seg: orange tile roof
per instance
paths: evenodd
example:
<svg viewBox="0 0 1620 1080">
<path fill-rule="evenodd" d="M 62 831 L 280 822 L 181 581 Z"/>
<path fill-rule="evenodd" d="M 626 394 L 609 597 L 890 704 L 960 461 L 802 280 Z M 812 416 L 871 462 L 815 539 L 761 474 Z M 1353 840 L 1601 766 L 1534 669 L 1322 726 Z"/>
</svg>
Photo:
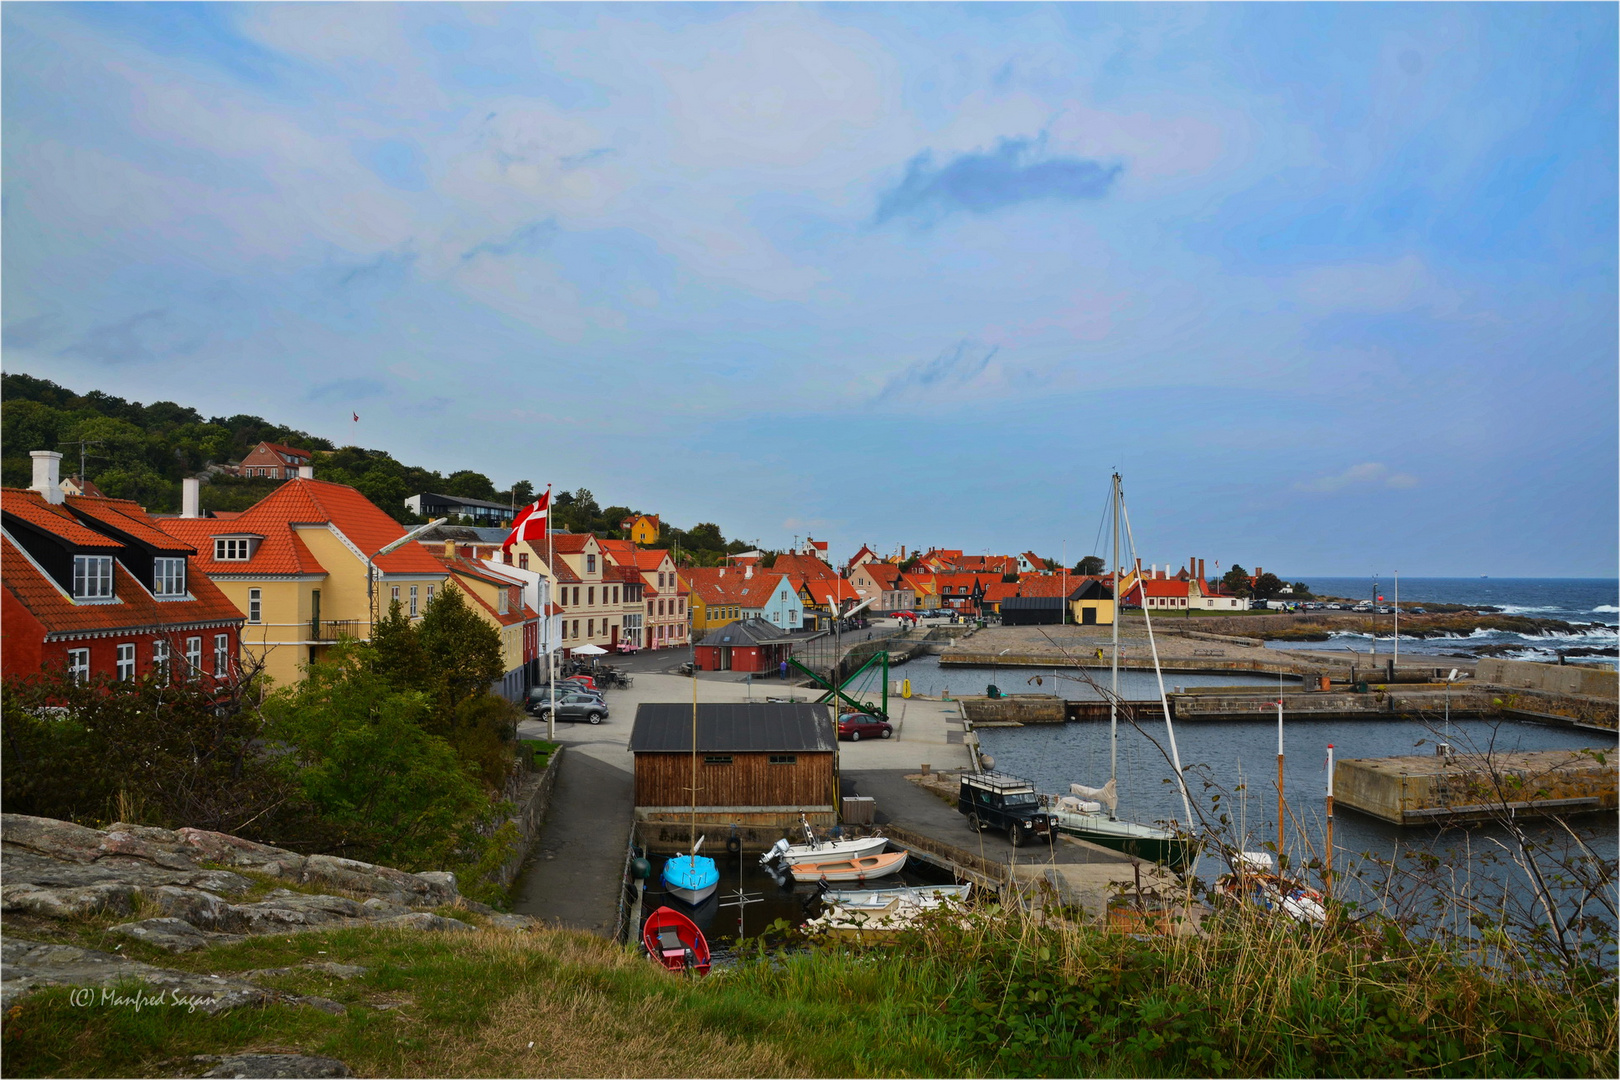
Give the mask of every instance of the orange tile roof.
<svg viewBox="0 0 1620 1080">
<path fill-rule="evenodd" d="M 791 554 L 780 554 L 776 559 L 770 570 L 790 576 L 809 580 L 836 579 L 838 575 L 826 563 L 815 557 Z"/>
<path fill-rule="evenodd" d="M 129 500 L 107 498 L 99 496 L 68 496 L 64 504 L 77 516 L 91 519 L 96 523 L 106 525 L 137 540 L 166 551 L 186 551 L 194 555 L 197 550 L 158 528 L 156 523 L 139 504 Z"/>
<path fill-rule="evenodd" d="M 362 552 L 369 554 L 406 535 L 404 528 L 352 487 L 321 480 L 295 479 L 287 481 L 236 519 L 172 518 L 160 521 L 162 531 L 194 545 L 206 572 L 235 575 L 317 573 L 326 572 L 291 526 L 331 524 Z M 377 559 L 375 565 L 385 573 L 443 575 L 444 569 L 420 544 L 406 544 Z M 246 561 L 213 561 L 213 537 L 243 534 L 263 536 L 253 558 Z"/>
<path fill-rule="evenodd" d="M 0 511 L 75 546 L 114 551 L 122 549 L 124 544 L 83 525 L 69 512 L 64 504 L 49 504 L 38 492 L 28 489 L 0 488 Z"/>
<path fill-rule="evenodd" d="M 590 541 L 594 539 L 594 534 L 590 533 L 551 534 L 549 541 L 545 539 L 529 542 L 538 551 L 544 551 L 548 546 L 558 554 L 578 554 L 584 552 Z"/>
</svg>

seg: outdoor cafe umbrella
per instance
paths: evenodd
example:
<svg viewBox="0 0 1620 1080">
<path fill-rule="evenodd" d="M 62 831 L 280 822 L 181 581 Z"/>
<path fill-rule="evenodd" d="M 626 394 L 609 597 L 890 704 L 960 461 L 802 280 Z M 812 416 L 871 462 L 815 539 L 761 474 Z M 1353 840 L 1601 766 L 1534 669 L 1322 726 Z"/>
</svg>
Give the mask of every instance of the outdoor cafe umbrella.
<svg viewBox="0 0 1620 1080">
<path fill-rule="evenodd" d="M 608 651 L 594 644 L 587 644 L 572 650 L 572 655 L 577 656 L 599 656 L 606 655 Z"/>
</svg>

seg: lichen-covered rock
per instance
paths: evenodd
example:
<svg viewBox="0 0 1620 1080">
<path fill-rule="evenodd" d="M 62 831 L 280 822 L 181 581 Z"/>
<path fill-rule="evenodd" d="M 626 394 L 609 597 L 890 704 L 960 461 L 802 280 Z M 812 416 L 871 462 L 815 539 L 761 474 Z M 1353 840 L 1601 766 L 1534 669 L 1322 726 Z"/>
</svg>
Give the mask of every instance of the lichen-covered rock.
<svg viewBox="0 0 1620 1080">
<path fill-rule="evenodd" d="M 413 912 L 406 914 L 377 920 L 374 924 L 380 927 L 434 931 L 470 931 L 475 928 L 459 920 L 443 917 L 427 912 Z"/>
<path fill-rule="evenodd" d="M 459 895 L 456 889 L 454 875 L 444 872 L 414 874 L 387 867 L 331 856 L 315 855 L 309 857 L 304 866 L 300 880 L 367 894 L 413 907 L 429 907 L 454 901 Z"/>
<path fill-rule="evenodd" d="M 127 991 L 126 984 L 144 983 L 141 1004 L 214 1014 L 232 1008 L 276 1002 L 303 1003 L 300 997 L 255 986 L 239 979 L 177 971 L 142 963 L 119 955 L 65 945 L 9 939 L 0 940 L 0 1009 L 8 1009 L 16 998 L 37 989 L 59 985 L 90 989 L 94 1003 L 113 1006 L 134 1005 L 134 995 Z"/>
<path fill-rule="evenodd" d="M 0 888 L 0 911 L 21 913 L 56 918 L 69 918 L 101 913 L 126 914 L 133 910 L 136 888 L 118 881 L 99 884 L 54 888 L 25 883 L 9 883 Z"/>
<path fill-rule="evenodd" d="M 241 936 L 206 933 L 196 926 L 180 918 L 160 917 L 112 926 L 107 932 L 130 937 L 172 952 L 186 952 L 205 947 L 211 944 L 241 940 Z"/>
<path fill-rule="evenodd" d="M 274 876 L 300 880 L 306 857 L 290 851 L 215 832 L 187 827 L 176 831 L 183 845 L 188 848 L 197 861 L 217 863 L 254 870 Z"/>
<path fill-rule="evenodd" d="M 531 930 L 540 926 L 539 920 L 527 915 L 515 914 L 495 914 L 488 917 L 488 923 L 497 928 L 513 930 Z"/>
<path fill-rule="evenodd" d="M 200 889 L 165 885 L 141 889 L 141 895 L 165 916 L 181 919 L 199 928 L 224 931 L 234 929 L 236 923 L 232 918 L 232 905 L 210 892 Z"/>
<path fill-rule="evenodd" d="M 215 1062 L 214 1067 L 199 1075 L 205 1078 L 264 1078 L 268 1080 L 303 1078 L 343 1078 L 353 1075 L 344 1063 L 332 1058 L 292 1054 L 245 1053 L 223 1057 L 212 1055 L 200 1055 L 193 1059 L 200 1064 Z"/>
</svg>

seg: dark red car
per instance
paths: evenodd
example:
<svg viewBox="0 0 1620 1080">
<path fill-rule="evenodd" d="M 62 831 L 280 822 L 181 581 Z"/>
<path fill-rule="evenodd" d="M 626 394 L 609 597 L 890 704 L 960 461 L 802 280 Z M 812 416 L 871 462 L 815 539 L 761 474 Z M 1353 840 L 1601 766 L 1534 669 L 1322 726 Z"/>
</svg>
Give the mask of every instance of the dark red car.
<svg viewBox="0 0 1620 1080">
<path fill-rule="evenodd" d="M 889 723 L 869 714 L 859 713 L 851 713 L 840 716 L 837 729 L 837 738 L 858 741 L 863 737 L 875 737 L 887 739 L 892 737 L 893 729 Z"/>
</svg>

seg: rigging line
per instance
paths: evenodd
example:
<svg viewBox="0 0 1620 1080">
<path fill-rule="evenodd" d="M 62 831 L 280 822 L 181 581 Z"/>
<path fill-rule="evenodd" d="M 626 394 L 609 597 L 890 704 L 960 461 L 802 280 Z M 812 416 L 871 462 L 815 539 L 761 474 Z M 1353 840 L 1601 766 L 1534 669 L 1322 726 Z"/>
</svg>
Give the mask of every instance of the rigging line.
<svg viewBox="0 0 1620 1080">
<path fill-rule="evenodd" d="M 1109 507 L 1106 503 L 1099 517 L 1099 523 L 1098 528 L 1090 554 L 1096 555 L 1100 544 L 1100 539 L 1102 531 L 1108 520 Z M 1112 501 L 1112 489 L 1110 489 L 1108 503 Z"/>
</svg>

